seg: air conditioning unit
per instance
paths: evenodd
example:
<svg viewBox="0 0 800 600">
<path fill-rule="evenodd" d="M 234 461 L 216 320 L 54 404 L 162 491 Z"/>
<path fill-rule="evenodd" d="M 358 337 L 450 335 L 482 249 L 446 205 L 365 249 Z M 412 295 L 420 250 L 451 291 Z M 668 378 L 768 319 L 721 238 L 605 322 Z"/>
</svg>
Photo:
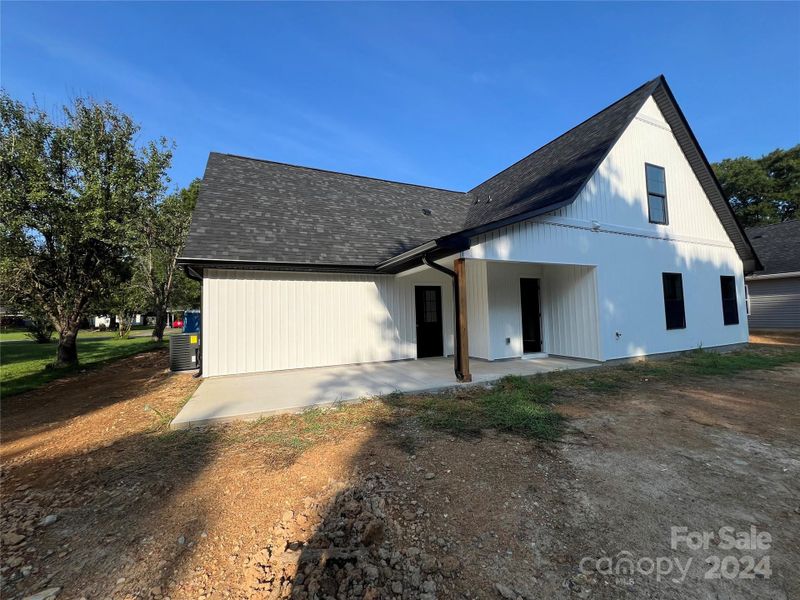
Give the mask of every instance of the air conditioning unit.
<svg viewBox="0 0 800 600">
<path fill-rule="evenodd" d="M 171 371 L 181 371 L 197 369 L 200 365 L 200 333 L 182 333 L 170 335 L 170 367 Z"/>
</svg>

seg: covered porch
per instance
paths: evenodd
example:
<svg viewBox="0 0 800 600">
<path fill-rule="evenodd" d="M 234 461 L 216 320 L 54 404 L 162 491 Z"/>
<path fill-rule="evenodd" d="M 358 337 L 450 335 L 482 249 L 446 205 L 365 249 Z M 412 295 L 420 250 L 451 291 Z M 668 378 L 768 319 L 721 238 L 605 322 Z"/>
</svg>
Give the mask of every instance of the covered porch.
<svg viewBox="0 0 800 600">
<path fill-rule="evenodd" d="M 388 394 L 396 391 L 407 392 L 435 391 L 457 386 L 453 374 L 453 358 L 440 357 L 423 359 L 288 370 L 254 374 L 209 378 L 204 381 L 172 422 L 170 427 L 177 429 L 236 420 L 250 420 L 277 413 L 301 411 L 310 407 Z M 471 360 L 472 385 L 488 383 L 508 375 L 531 375 L 559 370 L 591 368 L 599 364 L 591 361 L 564 358 L 547 357 L 497 361 Z"/>
<path fill-rule="evenodd" d="M 417 301 L 415 342 L 418 358 L 441 354 L 442 345 L 454 353 L 456 377 L 463 382 L 471 381 L 471 366 L 475 359 L 494 361 L 522 358 L 562 357 L 601 362 L 597 269 L 592 265 L 538 263 L 497 259 L 445 258 L 397 274 L 397 279 L 410 278 L 425 280 L 425 273 L 435 268 L 449 274 L 453 283 L 452 293 L 432 294 L 433 301 L 443 303 L 438 313 L 445 322 L 430 328 L 426 322 L 428 314 L 435 315 L 435 310 L 427 311 L 425 302 L 419 303 L 419 282 L 414 284 Z M 437 349 L 433 355 L 426 352 L 432 345 L 427 338 L 441 339 L 444 330 L 444 344 L 432 344 Z"/>
</svg>

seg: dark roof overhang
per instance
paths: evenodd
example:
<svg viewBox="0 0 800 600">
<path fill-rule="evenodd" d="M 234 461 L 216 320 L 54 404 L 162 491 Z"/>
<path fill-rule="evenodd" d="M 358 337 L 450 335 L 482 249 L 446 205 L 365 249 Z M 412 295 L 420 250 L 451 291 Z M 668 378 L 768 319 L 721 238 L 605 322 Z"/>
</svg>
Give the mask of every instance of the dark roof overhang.
<svg viewBox="0 0 800 600">
<path fill-rule="evenodd" d="M 468 249 L 470 245 L 469 238 L 459 234 L 449 236 L 429 241 L 381 263 L 376 268 L 379 273 L 390 274 L 396 274 L 414 268 L 423 264 L 423 258 L 426 257 L 431 260 L 437 260 Z"/>
<path fill-rule="evenodd" d="M 285 263 L 262 261 L 250 261 L 178 257 L 178 264 L 183 267 L 189 277 L 189 270 L 202 277 L 204 269 L 245 270 L 280 271 L 319 273 L 348 273 L 375 274 L 379 272 L 374 266 L 364 265 L 322 264 L 298 263 Z"/>
</svg>

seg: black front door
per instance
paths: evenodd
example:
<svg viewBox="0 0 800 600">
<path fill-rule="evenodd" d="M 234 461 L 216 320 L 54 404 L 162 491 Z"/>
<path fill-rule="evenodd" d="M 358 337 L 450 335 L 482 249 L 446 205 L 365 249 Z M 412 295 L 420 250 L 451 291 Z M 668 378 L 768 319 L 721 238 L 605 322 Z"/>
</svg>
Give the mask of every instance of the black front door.
<svg viewBox="0 0 800 600">
<path fill-rule="evenodd" d="M 415 291 L 416 322 L 417 358 L 443 356 L 443 338 L 441 296 L 441 288 L 433 286 L 416 286 Z"/>
<path fill-rule="evenodd" d="M 520 290 L 522 325 L 523 353 L 534 353 L 542 351 L 540 316 L 539 279 L 526 279 L 524 278 L 520 280 Z"/>
</svg>

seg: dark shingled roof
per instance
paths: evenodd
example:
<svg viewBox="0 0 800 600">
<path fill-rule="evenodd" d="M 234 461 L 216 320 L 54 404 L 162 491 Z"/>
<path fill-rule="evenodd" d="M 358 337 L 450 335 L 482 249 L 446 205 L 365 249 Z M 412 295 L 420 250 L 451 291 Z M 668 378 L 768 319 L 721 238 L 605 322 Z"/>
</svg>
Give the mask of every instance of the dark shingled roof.
<svg viewBox="0 0 800 600">
<path fill-rule="evenodd" d="M 693 168 L 743 259 L 752 264 L 756 259 L 690 131 L 669 92 L 663 76 L 649 82 L 470 191 L 457 192 L 211 152 L 182 260 L 183 264 L 222 261 L 289 265 L 376 269 L 383 263 L 432 241 L 451 244 L 475 234 L 552 211 L 572 202 L 650 95 L 654 96 L 671 122 Z"/>
<path fill-rule="evenodd" d="M 460 229 L 469 201 L 464 193 L 431 188 L 211 152 L 206 169 L 186 246 L 183 252 L 185 258 L 258 262 L 360 266 L 372 266 L 432 239 Z"/>
<path fill-rule="evenodd" d="M 765 268 L 757 275 L 768 275 L 793 272 L 800 272 L 800 219 L 779 223 L 748 228 L 745 231 Z"/>
</svg>

